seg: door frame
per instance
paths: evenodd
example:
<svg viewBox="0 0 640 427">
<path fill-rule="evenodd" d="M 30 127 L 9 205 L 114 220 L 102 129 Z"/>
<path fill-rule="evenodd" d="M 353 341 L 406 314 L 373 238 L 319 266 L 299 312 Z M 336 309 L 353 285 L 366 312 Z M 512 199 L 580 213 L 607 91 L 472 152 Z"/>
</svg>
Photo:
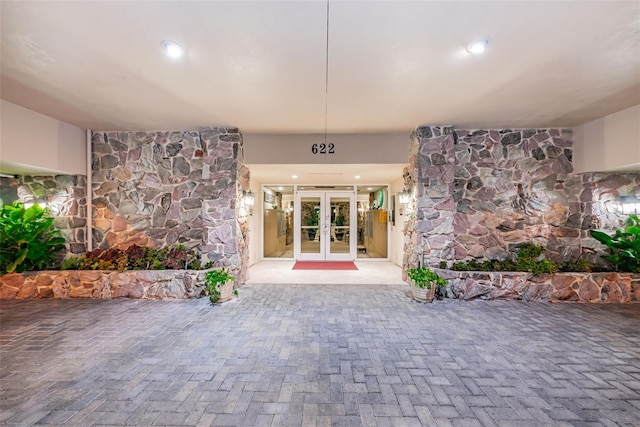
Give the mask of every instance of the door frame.
<svg viewBox="0 0 640 427">
<path fill-rule="evenodd" d="M 355 187 L 353 191 L 347 190 L 338 190 L 326 191 L 314 189 L 315 190 L 299 190 L 295 187 L 294 192 L 294 257 L 296 260 L 319 261 L 355 261 L 357 254 L 357 201 Z M 350 251 L 347 253 L 331 253 L 330 249 L 331 241 L 330 235 L 331 231 L 331 197 L 348 197 L 350 206 L 349 211 L 349 247 Z M 320 241 L 320 249 L 319 253 L 302 253 L 301 204 L 301 197 L 318 197 L 320 200 L 320 210 L 318 230 Z"/>
</svg>

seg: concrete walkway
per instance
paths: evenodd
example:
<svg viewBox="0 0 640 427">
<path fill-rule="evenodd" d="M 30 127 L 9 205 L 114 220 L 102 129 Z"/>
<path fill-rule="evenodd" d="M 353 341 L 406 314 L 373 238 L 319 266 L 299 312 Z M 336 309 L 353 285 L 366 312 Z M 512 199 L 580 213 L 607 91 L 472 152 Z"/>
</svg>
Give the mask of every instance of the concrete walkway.
<svg viewBox="0 0 640 427">
<path fill-rule="evenodd" d="M 404 295 L 409 286 L 381 285 L 253 285 L 242 287 L 239 300 L 211 308 L 205 300 L 57 300 L 5 301 L 0 304 L 1 376 L 0 425 L 136 425 L 449 426 L 640 426 L 640 305 L 582 305 L 509 302 L 436 302 L 430 305 L 412 302 Z"/>
<path fill-rule="evenodd" d="M 388 261 L 355 261 L 358 270 L 292 270 L 295 260 L 265 260 L 251 266 L 249 272 L 248 284 L 330 284 L 335 283 L 368 285 L 372 284 L 387 285 L 403 285 L 407 284 L 402 280 L 402 268 Z"/>
</svg>

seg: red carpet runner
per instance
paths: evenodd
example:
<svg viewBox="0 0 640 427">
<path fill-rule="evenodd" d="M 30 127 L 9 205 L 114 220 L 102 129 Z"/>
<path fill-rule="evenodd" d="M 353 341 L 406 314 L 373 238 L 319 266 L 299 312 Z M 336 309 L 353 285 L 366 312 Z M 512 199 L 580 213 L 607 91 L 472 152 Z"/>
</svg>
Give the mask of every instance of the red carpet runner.
<svg viewBox="0 0 640 427">
<path fill-rule="evenodd" d="M 341 262 L 331 261 L 298 261 L 293 265 L 293 270 L 358 270 L 357 266 L 352 262 L 347 262 L 339 261 Z"/>
</svg>

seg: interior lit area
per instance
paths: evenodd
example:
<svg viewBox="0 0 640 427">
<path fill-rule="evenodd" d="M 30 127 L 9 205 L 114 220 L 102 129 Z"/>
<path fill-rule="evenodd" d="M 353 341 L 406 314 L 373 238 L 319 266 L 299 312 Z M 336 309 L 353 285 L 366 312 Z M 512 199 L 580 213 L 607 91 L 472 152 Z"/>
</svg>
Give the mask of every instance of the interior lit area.
<svg viewBox="0 0 640 427">
<path fill-rule="evenodd" d="M 262 185 L 262 259 L 284 259 L 303 258 L 319 260 L 332 259 L 388 259 L 389 229 L 395 218 L 395 196 L 390 196 L 389 185 L 364 185 L 352 186 L 328 185 Z"/>
</svg>

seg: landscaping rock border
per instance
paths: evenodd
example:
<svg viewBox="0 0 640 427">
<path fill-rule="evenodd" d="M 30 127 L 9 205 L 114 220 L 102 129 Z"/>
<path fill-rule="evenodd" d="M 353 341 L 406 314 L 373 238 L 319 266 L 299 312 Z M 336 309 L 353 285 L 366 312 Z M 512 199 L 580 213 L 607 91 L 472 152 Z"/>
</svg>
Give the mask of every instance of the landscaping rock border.
<svg viewBox="0 0 640 427">
<path fill-rule="evenodd" d="M 575 302 L 598 303 L 631 303 L 640 302 L 640 274 L 608 272 L 604 273 L 560 273 L 535 276 L 531 273 L 519 272 L 493 272 L 457 271 L 434 268 L 438 275 L 450 281 L 445 290 L 446 297 L 467 300 L 484 299 L 482 300 L 509 299 L 539 302 Z"/>
<path fill-rule="evenodd" d="M 101 299 L 124 298 L 142 298 L 175 299 L 197 298 L 204 295 L 203 286 L 207 270 L 134 270 L 121 272 L 113 271 L 71 270 L 57 271 L 44 271 L 7 274 L 0 277 L 0 299 L 73 298 L 92 298 Z"/>
</svg>

